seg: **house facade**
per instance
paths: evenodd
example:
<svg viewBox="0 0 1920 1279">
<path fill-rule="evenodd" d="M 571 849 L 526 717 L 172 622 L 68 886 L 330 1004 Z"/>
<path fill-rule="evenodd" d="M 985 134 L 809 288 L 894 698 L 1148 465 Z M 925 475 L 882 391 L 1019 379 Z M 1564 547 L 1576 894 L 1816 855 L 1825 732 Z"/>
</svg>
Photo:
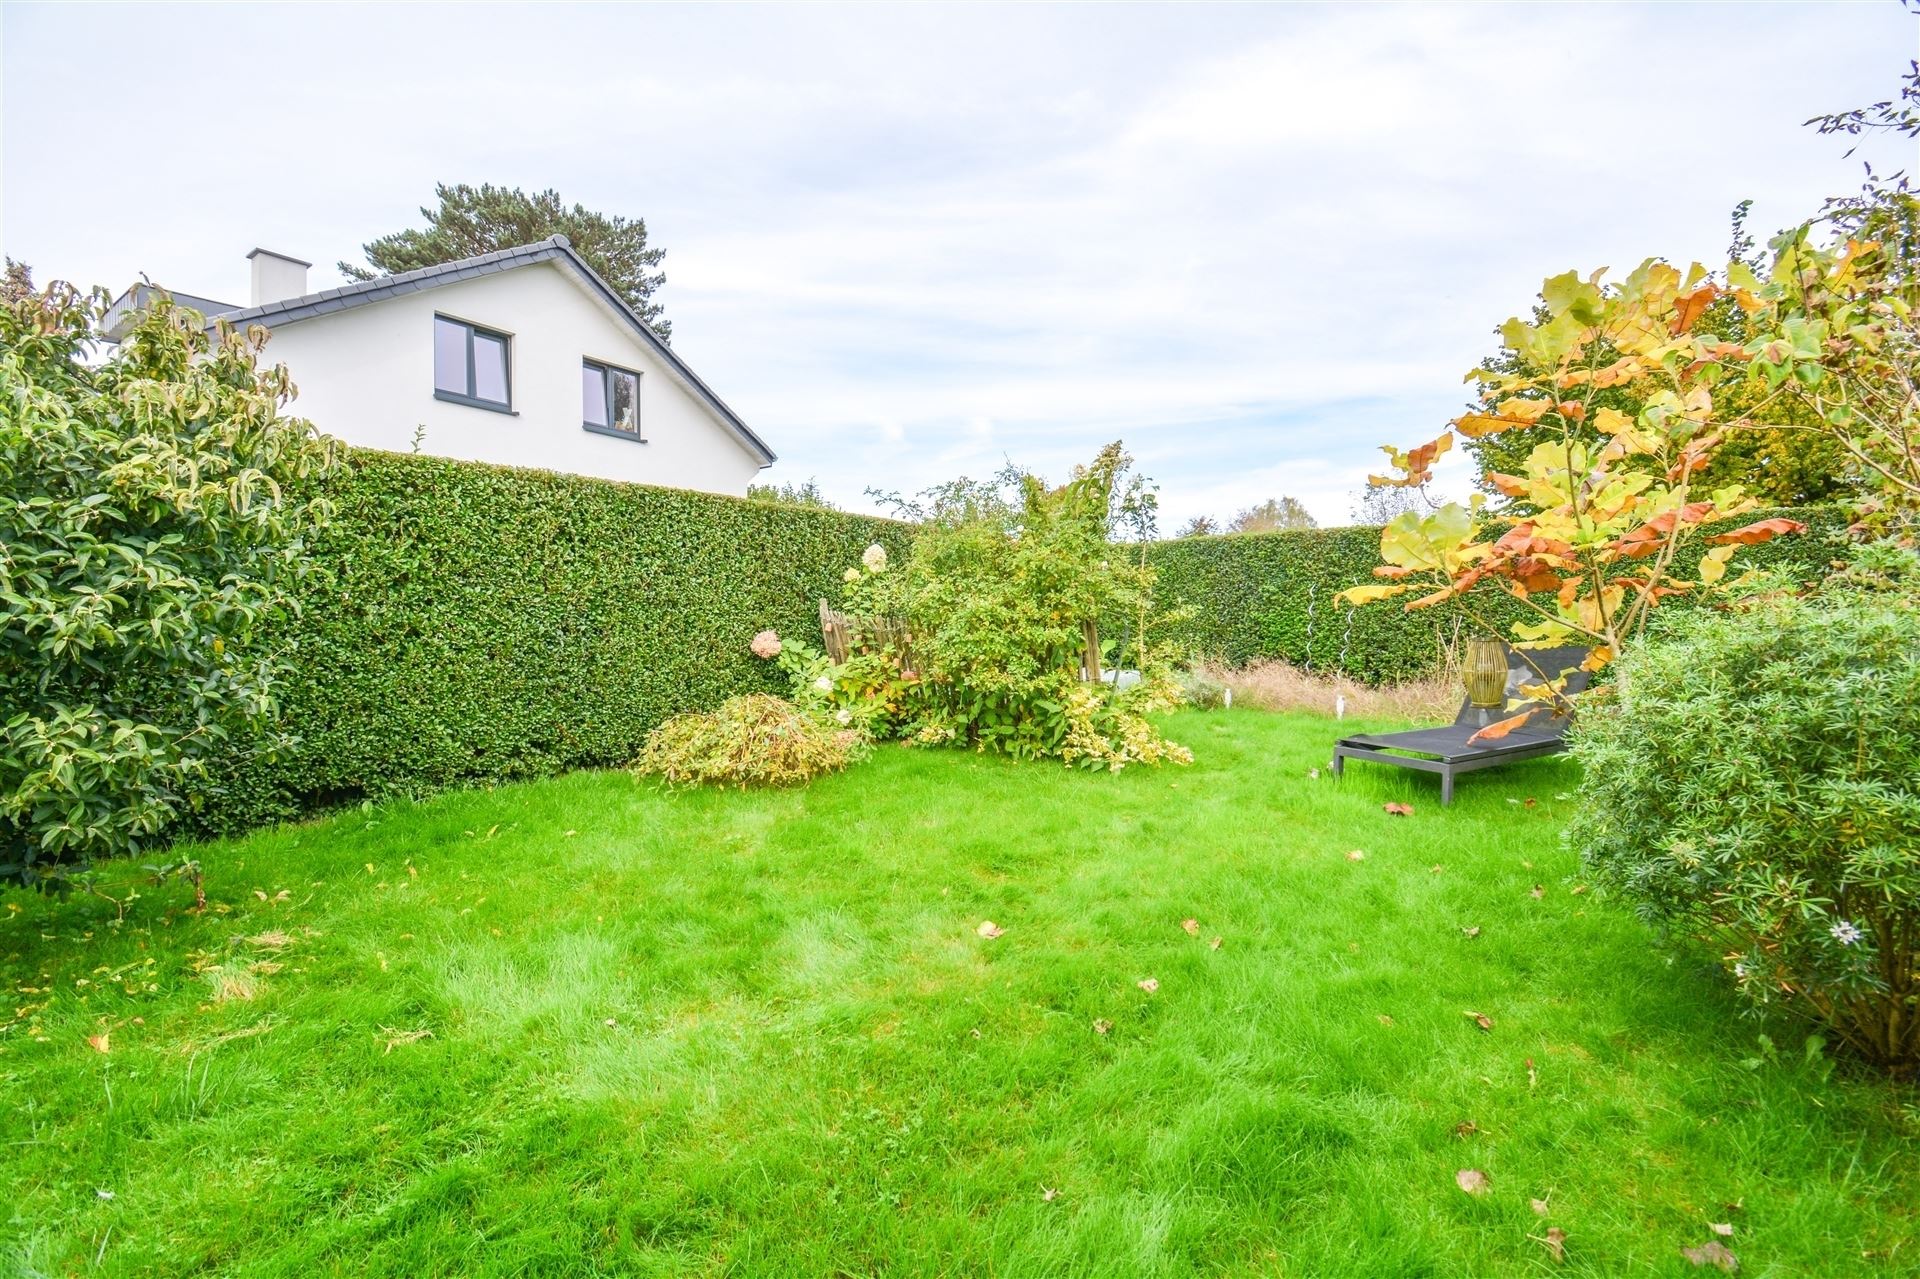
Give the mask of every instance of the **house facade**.
<svg viewBox="0 0 1920 1279">
<path fill-rule="evenodd" d="M 286 365 L 299 392 L 292 410 L 350 444 L 742 496 L 757 473 L 776 459 L 771 450 L 574 252 L 563 236 L 540 243 L 316 293 L 305 292 L 307 263 L 258 249 L 252 255 L 255 303 L 243 308 L 179 294 L 176 300 L 241 328 L 258 323 L 270 330 L 267 359 Z M 138 289 L 118 302 L 107 323 L 110 338 L 143 302 Z"/>
</svg>

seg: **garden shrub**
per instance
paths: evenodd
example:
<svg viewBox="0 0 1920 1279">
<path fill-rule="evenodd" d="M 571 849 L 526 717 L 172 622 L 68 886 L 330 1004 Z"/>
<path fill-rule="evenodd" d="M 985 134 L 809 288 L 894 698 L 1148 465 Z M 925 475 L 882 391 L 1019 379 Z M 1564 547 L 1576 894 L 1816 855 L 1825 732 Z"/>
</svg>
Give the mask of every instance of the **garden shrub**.
<svg viewBox="0 0 1920 1279">
<path fill-rule="evenodd" d="M 1779 1002 L 1816 1017 L 1868 1059 L 1910 1075 L 1920 1063 L 1920 610 L 1894 596 L 1829 594 L 1775 601 L 1747 613 L 1692 610 L 1670 616 L 1661 637 L 1621 661 L 1615 704 L 1590 707 L 1573 730 L 1574 752 L 1584 767 L 1579 809 L 1568 834 L 1592 871 L 1662 925 L 1715 946 L 1740 993 L 1758 1003 Z"/>
<path fill-rule="evenodd" d="M 1219 709 L 1227 704 L 1228 687 L 1225 683 L 1206 672 L 1189 668 L 1183 668 L 1174 672 L 1174 680 L 1183 702 L 1187 705 L 1202 709 Z"/>
<path fill-rule="evenodd" d="M 1182 538 L 1153 544 L 1148 556 L 1157 574 L 1156 595 L 1165 607 L 1188 609 L 1165 633 L 1194 656 L 1236 666 L 1277 658 L 1318 673 L 1340 673 L 1373 685 L 1397 684 L 1431 674 L 1455 637 L 1470 633 L 1455 602 L 1409 613 L 1395 604 L 1357 608 L 1332 603 L 1337 592 L 1375 580 L 1373 570 L 1380 562 L 1381 528 L 1354 527 Z M 1751 513 L 1749 520 L 1785 515 L 1808 524 L 1809 533 L 1743 549 L 1740 563 L 1800 578 L 1817 577 L 1836 553 L 1827 536 L 1844 528 L 1850 518 L 1842 509 L 1825 507 Z M 1524 605 L 1488 600 L 1483 609 L 1499 626 L 1526 619 Z"/>
<path fill-rule="evenodd" d="M 282 414 L 293 391 L 283 368 L 261 369 L 257 336 L 205 333 L 200 316 L 159 297 L 108 360 L 89 363 L 87 348 L 105 302 L 57 284 L 43 293 L 24 291 L 0 304 L 0 880 L 63 887 L 77 868 L 98 857 L 129 854 L 162 843 L 183 813 L 212 795 L 218 770 L 286 743 L 274 717 L 285 680 L 275 625 L 289 621 L 325 502 L 292 488 L 333 468 L 338 450 L 305 422 Z"/>
<path fill-rule="evenodd" d="M 1117 770 L 1131 763 L 1191 762 L 1189 751 L 1163 739 L 1143 716 L 1179 704 L 1164 651 L 1152 648 L 1146 637 L 1168 619 L 1154 602 L 1154 570 L 1140 549 L 1115 542 L 1118 527 L 1151 511 L 1142 483 L 1124 484 L 1130 461 L 1116 442 L 1055 489 L 1030 474 L 1008 473 L 1000 488 L 961 481 L 934 492 L 934 508 L 926 512 L 903 562 L 895 563 L 876 545 L 844 573 L 846 611 L 855 618 L 896 618 L 912 633 L 912 672 L 883 635 L 859 637 L 852 670 L 824 672 L 825 688 L 876 677 L 856 663 L 881 663 L 883 696 L 898 699 L 899 710 L 877 718 L 922 745 L 952 742 L 1027 758 L 1058 758 L 1069 764 Z M 1138 665 L 1143 679 L 1123 690 L 1085 680 L 1086 622 L 1125 619 L 1130 643 L 1109 649 L 1110 660 Z"/>
<path fill-rule="evenodd" d="M 682 713 L 654 728 L 633 767 L 638 774 L 659 776 L 668 783 L 748 787 L 796 785 L 828 772 L 839 771 L 866 752 L 867 742 L 857 731 L 839 727 L 776 696 L 762 693 L 730 697 L 715 709 Z"/>
</svg>

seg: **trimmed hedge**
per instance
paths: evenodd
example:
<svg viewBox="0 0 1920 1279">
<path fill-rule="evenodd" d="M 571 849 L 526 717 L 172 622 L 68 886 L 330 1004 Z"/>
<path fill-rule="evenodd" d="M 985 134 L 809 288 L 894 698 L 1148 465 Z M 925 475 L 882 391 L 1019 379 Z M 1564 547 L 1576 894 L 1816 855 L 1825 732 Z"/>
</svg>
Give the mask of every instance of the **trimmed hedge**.
<svg viewBox="0 0 1920 1279">
<path fill-rule="evenodd" d="M 1164 605 L 1192 605 L 1195 615 L 1172 632 L 1196 654 L 1235 665 L 1275 657 L 1319 671 L 1338 670 L 1366 683 L 1390 683 L 1417 677 L 1434 669 L 1445 643 L 1468 625 L 1457 606 L 1445 605 L 1409 613 L 1396 599 L 1358 608 L 1331 605 L 1333 596 L 1347 587 L 1369 581 L 1379 560 L 1379 527 L 1358 527 L 1187 538 L 1155 544 L 1149 556 L 1159 571 L 1157 594 Z M 1746 521 L 1781 513 L 1807 523 L 1809 533 L 1743 549 L 1734 564 L 1816 572 L 1836 555 L 1825 535 L 1844 529 L 1849 519 L 1838 507 L 1753 513 Z M 1523 617 L 1518 605 L 1501 601 L 1500 621 Z"/>
<path fill-rule="evenodd" d="M 747 650 L 753 633 L 768 626 L 796 635 L 817 632 L 816 599 L 838 593 L 840 575 L 874 541 L 900 554 L 911 532 L 897 522 L 830 511 L 456 461 L 354 450 L 351 473 L 326 486 L 336 517 L 315 544 L 316 572 L 303 589 L 303 615 L 284 638 L 296 669 L 282 690 L 283 718 L 303 744 L 288 757 L 238 766 L 203 814 L 206 829 L 231 830 L 369 796 L 628 763 L 653 727 L 679 711 L 712 707 L 734 694 L 782 689 L 779 673 Z"/>
</svg>

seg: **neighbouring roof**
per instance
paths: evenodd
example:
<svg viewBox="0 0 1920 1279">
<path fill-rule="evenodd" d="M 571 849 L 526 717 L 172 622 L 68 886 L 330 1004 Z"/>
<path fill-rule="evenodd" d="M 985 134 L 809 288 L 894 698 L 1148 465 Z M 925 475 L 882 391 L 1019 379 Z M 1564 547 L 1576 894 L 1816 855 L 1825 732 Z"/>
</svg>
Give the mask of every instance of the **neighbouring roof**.
<svg viewBox="0 0 1920 1279">
<path fill-rule="evenodd" d="M 547 240 L 251 307 L 239 308 L 177 292 L 170 294 L 177 303 L 202 311 L 211 323 L 219 319 L 240 328 L 256 323 L 275 328 L 407 294 L 543 262 L 554 262 L 568 269 L 613 312 L 626 321 L 635 333 L 742 444 L 763 459 L 762 466 L 771 465 L 777 456 L 657 335 L 605 281 L 573 250 L 566 236 L 557 234 Z M 124 295 L 110 311 L 107 320 L 139 308 L 154 290 L 144 284 Z"/>
<path fill-rule="evenodd" d="M 210 320 L 240 310 L 239 305 L 201 297 L 176 290 L 163 290 L 148 284 L 140 284 L 129 289 L 112 304 L 103 318 L 102 331 L 109 340 L 119 342 L 131 327 L 134 316 L 148 306 L 156 293 L 166 293 L 177 305 L 197 311 Z"/>
</svg>

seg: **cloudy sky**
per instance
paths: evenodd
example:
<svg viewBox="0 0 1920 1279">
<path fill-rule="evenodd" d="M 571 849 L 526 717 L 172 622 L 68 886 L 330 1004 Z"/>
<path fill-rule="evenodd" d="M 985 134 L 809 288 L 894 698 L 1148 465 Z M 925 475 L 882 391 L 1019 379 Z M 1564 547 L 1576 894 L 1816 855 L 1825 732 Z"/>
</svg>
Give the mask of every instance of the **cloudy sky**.
<svg viewBox="0 0 1920 1279">
<path fill-rule="evenodd" d="M 1291 493 L 1325 522 L 1344 522 L 1379 443 L 1429 439 L 1464 398 L 1459 376 L 1489 350 L 1491 328 L 1527 306 L 1542 277 L 1568 267 L 1629 266 L 1643 257 L 1724 259 L 1730 207 L 1750 197 L 1763 233 L 1797 219 L 1857 181 L 1860 157 L 1800 126 L 1809 115 L 1889 96 L 1920 26 L 1890 0 L 1857 5 L 889 8 L 5 7 L 0 246 L 45 277 L 121 288 L 140 273 L 189 292 L 244 300 L 247 250 L 258 244 L 315 261 L 314 288 L 339 282 L 330 265 L 371 237 L 415 223 L 436 179 L 546 187 L 605 212 L 644 216 L 665 260 L 676 348 L 782 455 L 769 479 L 818 481 L 836 501 L 860 507 L 865 486 L 908 490 L 1012 459 L 1052 475 L 1121 437 L 1160 484 L 1168 523 Z"/>
</svg>

